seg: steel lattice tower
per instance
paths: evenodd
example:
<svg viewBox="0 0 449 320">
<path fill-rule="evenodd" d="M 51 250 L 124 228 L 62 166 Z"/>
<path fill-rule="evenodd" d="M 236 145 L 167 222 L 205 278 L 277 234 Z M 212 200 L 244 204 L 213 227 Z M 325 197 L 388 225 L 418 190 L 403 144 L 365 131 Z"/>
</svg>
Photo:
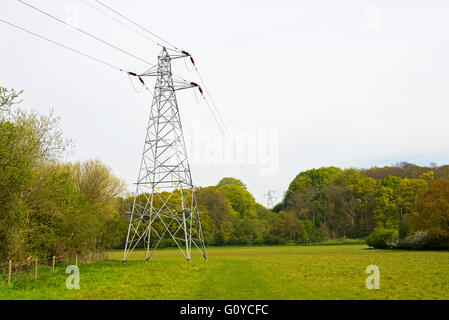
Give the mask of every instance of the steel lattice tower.
<svg viewBox="0 0 449 320">
<path fill-rule="evenodd" d="M 277 199 L 277 197 L 275 195 L 275 191 L 269 190 L 268 190 L 267 194 L 263 195 L 266 197 L 267 197 L 267 207 L 268 209 L 272 209 L 273 207 L 273 200 Z"/>
<path fill-rule="evenodd" d="M 153 99 L 146 134 L 140 169 L 136 186 L 136 192 L 130 217 L 123 261 L 127 259 L 129 255 L 139 244 L 144 245 L 146 260 L 150 259 L 150 254 L 156 249 L 161 241 L 166 235 L 174 241 L 186 259 L 190 261 L 192 244 L 199 250 L 205 259 L 207 259 L 196 198 L 189 165 L 176 96 L 176 91 L 199 86 L 195 82 L 173 81 L 171 66 L 172 59 L 189 57 L 185 54 L 170 55 L 165 47 L 158 58 L 157 69 L 152 68 L 140 76 L 156 76 Z"/>
</svg>

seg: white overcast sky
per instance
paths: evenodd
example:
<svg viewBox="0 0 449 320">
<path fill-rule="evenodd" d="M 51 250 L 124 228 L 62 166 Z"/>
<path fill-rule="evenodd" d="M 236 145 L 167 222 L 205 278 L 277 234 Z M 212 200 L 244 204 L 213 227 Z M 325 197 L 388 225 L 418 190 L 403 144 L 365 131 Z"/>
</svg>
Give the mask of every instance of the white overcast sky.
<svg viewBox="0 0 449 320">
<path fill-rule="evenodd" d="M 256 144 L 268 144 L 274 169 L 263 173 L 263 159 L 250 160 L 245 154 L 239 156 L 248 166 L 260 187 L 254 186 L 239 166 L 224 162 L 214 164 L 218 171 L 199 161 L 192 161 L 192 174 L 196 186 L 216 185 L 221 175 L 242 178 L 259 202 L 265 203 L 262 192 L 275 189 L 279 198 L 299 171 L 323 166 L 362 167 L 391 165 L 399 161 L 407 161 L 422 165 L 447 163 L 449 154 L 449 1 L 400 0 L 368 1 L 361 0 L 251 1 L 136 1 L 102 0 L 107 4 L 178 46 L 191 52 L 221 115 L 231 134 L 245 129 L 262 134 Z M 24 106 L 43 112 L 52 108 L 60 116 L 63 132 L 75 141 L 75 147 L 66 160 L 101 159 L 130 184 L 136 180 L 151 100 L 149 92 L 136 93 L 126 75 L 0 23 L 0 86 L 24 90 Z M 156 62 L 159 47 L 91 8 L 85 2 L 95 5 L 95 0 L 24 0 L 149 61 Z M 1 0 L 0 17 L 116 65 L 137 72 L 145 71 L 147 65 L 68 28 L 13 0 Z M 206 106 L 196 102 L 192 93 L 183 92 L 178 98 L 186 139 L 192 142 L 195 130 L 211 135 L 207 125 L 213 121 Z M 187 79 L 196 79 L 181 61 L 173 71 Z M 205 149 L 201 141 L 189 153 Z M 264 133 L 273 140 L 263 140 Z"/>
</svg>

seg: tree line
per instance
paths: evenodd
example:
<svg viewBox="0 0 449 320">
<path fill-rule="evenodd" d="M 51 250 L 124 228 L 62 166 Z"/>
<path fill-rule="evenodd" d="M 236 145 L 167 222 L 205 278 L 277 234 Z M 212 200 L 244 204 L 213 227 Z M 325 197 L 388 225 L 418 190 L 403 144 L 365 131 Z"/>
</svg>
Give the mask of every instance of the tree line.
<svg viewBox="0 0 449 320">
<path fill-rule="evenodd" d="M 209 222 L 206 240 L 209 244 L 219 245 L 228 244 L 290 244 L 310 243 L 329 240 L 365 239 L 369 245 L 379 248 L 422 249 L 449 249 L 449 165 L 424 167 L 403 162 L 390 167 L 363 169 L 327 167 L 309 170 L 299 173 L 290 184 L 281 203 L 277 204 L 273 210 L 269 210 L 257 203 L 240 180 L 232 178 L 224 178 L 214 187 L 202 188 L 198 190 L 198 201 L 203 207 Z"/>
<path fill-rule="evenodd" d="M 196 192 L 206 244 L 214 245 L 296 244 L 349 239 L 366 239 L 369 245 L 379 248 L 426 249 L 443 249 L 449 247 L 449 165 L 426 167 L 417 166 L 403 161 L 395 166 L 365 169 L 326 167 L 308 170 L 300 173 L 293 179 L 282 201 L 271 210 L 257 203 L 242 181 L 231 177 L 223 178 L 217 185 L 197 189 Z M 123 206 L 120 211 L 131 211 L 133 196 L 122 200 Z"/>
<path fill-rule="evenodd" d="M 125 184 L 112 174 L 112 170 L 98 160 L 91 160 L 80 163 L 64 163 L 60 159 L 72 142 L 64 137 L 59 128 L 59 118 L 51 114 L 45 115 L 19 108 L 21 92 L 0 87 L 0 261 L 11 259 L 18 260 L 33 256 L 44 257 L 69 253 L 81 253 L 118 245 L 123 237 L 121 229 L 127 227 L 118 208 L 118 198 L 125 190 Z"/>
<path fill-rule="evenodd" d="M 204 238 L 207 245 L 301 244 L 328 240 L 365 239 L 369 245 L 379 248 L 440 249 L 449 247 L 449 165 L 424 167 L 403 162 L 394 166 L 365 169 L 326 167 L 300 172 L 291 182 L 281 202 L 271 210 L 256 202 L 244 183 L 236 178 L 228 177 L 221 179 L 216 186 L 200 187 L 195 190 L 201 216 Z M 124 182 L 113 174 L 110 168 L 97 159 L 74 163 L 62 162 L 61 157 L 71 145 L 71 140 L 65 138 L 59 128 L 59 119 L 53 114 L 44 115 L 21 108 L 20 92 L 0 88 L 0 260 L 27 258 L 30 254 L 41 257 L 111 248 L 123 248 L 129 219 L 125 213 L 131 211 L 134 198 L 128 193 Z M 170 199 L 174 208 L 177 204 L 178 194 L 172 194 Z M 161 246 L 174 245 L 167 239 Z"/>
<path fill-rule="evenodd" d="M 438 249 L 449 248 L 449 165 L 439 166 L 433 164 L 427 168 L 406 162 L 402 162 L 390 167 L 363 169 L 341 169 L 334 167 L 329 167 L 309 170 L 299 173 L 291 183 L 282 202 L 273 209 L 286 219 L 290 219 L 290 231 L 284 230 L 283 237 L 291 241 L 315 241 L 325 239 L 348 238 L 365 238 L 369 245 L 379 248 L 422 249 Z"/>
</svg>

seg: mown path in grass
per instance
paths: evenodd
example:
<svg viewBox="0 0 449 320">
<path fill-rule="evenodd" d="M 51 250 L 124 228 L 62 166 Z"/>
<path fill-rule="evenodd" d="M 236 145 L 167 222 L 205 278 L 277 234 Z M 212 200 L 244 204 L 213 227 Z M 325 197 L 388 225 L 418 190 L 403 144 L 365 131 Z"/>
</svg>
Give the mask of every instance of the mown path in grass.
<svg viewBox="0 0 449 320">
<path fill-rule="evenodd" d="M 176 249 L 158 250 L 150 262 L 142 261 L 143 251 L 136 251 L 126 263 L 121 263 L 122 251 L 113 251 L 109 253 L 110 260 L 80 265 L 81 283 L 81 290 L 66 290 L 65 283 L 66 275 L 62 266 L 54 273 L 49 269 L 41 269 L 38 281 L 33 279 L 31 274 L 14 276 L 12 285 L 8 287 L 5 275 L 0 275 L 0 299 L 449 299 L 449 252 L 390 251 L 372 250 L 363 245 L 295 246 L 208 248 L 209 261 L 204 261 L 201 256 L 194 256 L 191 262 L 187 262 Z M 377 265 L 380 269 L 380 290 L 368 290 L 365 286 L 366 277 L 365 270 L 368 265 Z"/>
</svg>

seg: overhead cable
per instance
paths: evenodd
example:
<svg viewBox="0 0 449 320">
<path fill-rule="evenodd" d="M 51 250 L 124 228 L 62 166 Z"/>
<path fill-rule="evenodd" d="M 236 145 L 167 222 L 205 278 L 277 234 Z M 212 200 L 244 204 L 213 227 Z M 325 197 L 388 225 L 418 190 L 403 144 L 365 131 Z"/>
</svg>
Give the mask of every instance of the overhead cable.
<svg viewBox="0 0 449 320">
<path fill-rule="evenodd" d="M 138 60 L 151 66 L 153 66 L 153 64 L 148 61 L 137 56 L 123 49 L 119 48 L 119 47 L 104 40 L 92 34 L 62 20 L 36 7 L 29 4 L 22 0 L 15 0 L 53 19 L 63 24 L 72 28 L 77 31 L 82 33 L 104 44 L 117 50 Z"/>
</svg>

